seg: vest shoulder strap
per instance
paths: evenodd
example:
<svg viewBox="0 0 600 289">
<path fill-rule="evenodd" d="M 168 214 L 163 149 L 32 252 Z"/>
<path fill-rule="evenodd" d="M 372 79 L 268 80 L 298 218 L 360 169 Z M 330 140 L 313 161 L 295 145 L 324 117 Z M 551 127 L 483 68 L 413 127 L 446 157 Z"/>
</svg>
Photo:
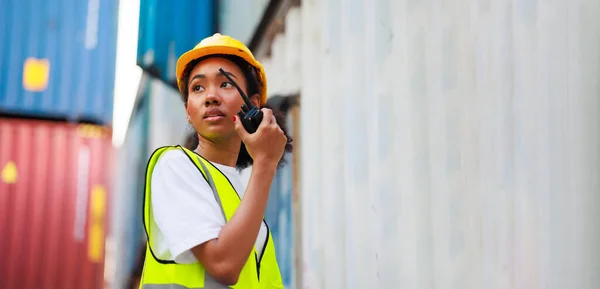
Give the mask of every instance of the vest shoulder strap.
<svg viewBox="0 0 600 289">
<path fill-rule="evenodd" d="M 227 220 L 226 217 L 221 199 L 218 192 L 213 178 L 208 168 L 204 162 L 206 162 L 200 156 L 188 149 L 180 146 L 177 146 L 185 152 L 188 157 L 195 165 L 208 183 L 211 188 L 213 195 L 219 206 L 223 217 Z"/>
<path fill-rule="evenodd" d="M 155 255 L 152 249 L 152 241 L 153 237 L 151 232 L 153 227 L 152 223 L 153 217 L 153 212 L 150 205 L 150 200 L 152 175 L 155 167 L 162 154 L 170 150 L 182 150 L 198 170 L 209 185 L 212 191 L 214 197 L 220 207 L 223 218 L 226 220 L 225 212 L 214 181 L 210 171 L 204 162 L 206 161 L 195 153 L 179 145 L 173 146 L 165 146 L 157 148 L 152 154 L 147 164 L 144 193 L 143 216 L 144 226 L 149 243 L 150 250 L 154 258 L 158 261 L 164 264 L 174 263 L 172 260 L 161 260 Z"/>
</svg>

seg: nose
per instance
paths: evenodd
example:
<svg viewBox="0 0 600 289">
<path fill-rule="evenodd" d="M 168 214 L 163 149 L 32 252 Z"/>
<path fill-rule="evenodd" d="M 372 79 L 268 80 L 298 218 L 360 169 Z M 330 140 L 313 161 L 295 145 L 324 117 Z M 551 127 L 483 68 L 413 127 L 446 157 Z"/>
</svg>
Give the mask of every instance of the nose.
<svg viewBox="0 0 600 289">
<path fill-rule="evenodd" d="M 207 96 L 205 100 L 205 106 L 210 106 L 211 104 L 215 105 L 219 105 L 221 101 L 221 100 L 216 91 L 216 89 L 209 89 L 207 92 Z"/>
</svg>

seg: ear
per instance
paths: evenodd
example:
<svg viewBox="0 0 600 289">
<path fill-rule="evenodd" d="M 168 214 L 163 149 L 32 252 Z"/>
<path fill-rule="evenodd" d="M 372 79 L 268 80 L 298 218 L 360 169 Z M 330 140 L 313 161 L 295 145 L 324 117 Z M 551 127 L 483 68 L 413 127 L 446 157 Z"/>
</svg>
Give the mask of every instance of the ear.
<svg viewBox="0 0 600 289">
<path fill-rule="evenodd" d="M 189 114 L 187 103 L 184 104 L 186 117 L 187 122 L 191 124 L 190 112 Z"/>
<path fill-rule="evenodd" d="M 250 98 L 251 101 L 255 106 L 260 108 L 260 95 L 258 94 L 253 94 Z"/>
</svg>

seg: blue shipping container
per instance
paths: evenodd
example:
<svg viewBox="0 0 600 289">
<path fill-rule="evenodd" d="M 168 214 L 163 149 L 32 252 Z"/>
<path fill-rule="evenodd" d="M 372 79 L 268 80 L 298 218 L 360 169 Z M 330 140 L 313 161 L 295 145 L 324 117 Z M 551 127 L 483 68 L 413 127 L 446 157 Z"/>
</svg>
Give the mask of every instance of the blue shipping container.
<svg viewBox="0 0 600 289">
<path fill-rule="evenodd" d="M 40 117 L 61 118 L 74 121 L 90 121 L 108 126 L 112 121 L 114 78 L 115 73 L 118 0 L 55 0 L 51 1 L 33 0 L 8 0 L 1 3 L 0 16 L 0 113 Z"/>
<path fill-rule="evenodd" d="M 293 213 L 293 204 L 292 193 L 293 189 L 292 178 L 292 168 L 290 164 L 292 157 L 291 153 L 286 153 L 286 157 L 288 164 L 278 170 L 273 181 L 265 213 L 265 219 L 272 235 L 276 252 L 276 256 L 282 278 L 283 284 L 285 288 L 294 288 L 295 272 L 294 241 L 293 234 L 294 230 Z"/>
<path fill-rule="evenodd" d="M 215 0 L 188 0 L 172 1 L 150 0 L 140 0 L 140 14 L 137 62 L 139 66 L 168 83 L 176 84 L 175 70 L 177 58 L 182 54 L 193 47 L 204 38 L 216 33 Z"/>
</svg>

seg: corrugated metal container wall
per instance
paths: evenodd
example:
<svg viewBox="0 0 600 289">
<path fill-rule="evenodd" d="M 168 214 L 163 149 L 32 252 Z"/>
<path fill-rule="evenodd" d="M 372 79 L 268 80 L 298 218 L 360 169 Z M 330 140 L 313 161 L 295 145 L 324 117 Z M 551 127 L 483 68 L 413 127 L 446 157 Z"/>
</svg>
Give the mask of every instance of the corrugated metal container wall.
<svg viewBox="0 0 600 289">
<path fill-rule="evenodd" d="M 298 113 L 293 109 L 287 113 L 287 122 L 288 134 L 294 138 L 294 153 L 285 155 L 289 163 L 284 167 L 279 169 L 273 183 L 265 213 L 265 217 L 273 234 L 277 257 L 285 288 L 298 288 L 300 247 L 299 233 L 301 229 L 299 225 L 298 202 L 298 189 L 294 183 L 294 175 L 297 161 L 295 157 L 299 153 L 298 137 L 299 132 L 294 130 L 298 121 Z M 287 47 L 299 47 L 301 39 L 300 7 L 295 7 L 288 11 L 285 21 L 285 34 L 276 35 L 272 45 L 272 53 L 268 58 L 257 56 L 265 68 L 269 84 L 269 96 L 280 95 L 296 95 L 300 93 L 301 73 L 300 56 L 298 52 Z M 243 178 L 248 182 L 252 170 L 248 169 L 243 172 Z"/>
<path fill-rule="evenodd" d="M 186 113 L 183 101 L 178 91 L 157 80 L 151 80 L 149 85 L 148 98 L 150 107 L 149 128 L 149 139 L 148 148 L 150 153 L 159 147 L 167 145 L 174 145 L 179 144 L 183 145 L 187 134 L 191 133 L 194 129 L 187 121 Z"/>
<path fill-rule="evenodd" d="M 600 288 L 600 220 L 600 184 L 598 177 L 600 162 L 600 88 L 598 80 L 600 76 L 600 2 L 591 0 L 559 1 L 492 1 L 464 0 L 447 3 L 427 1 L 326 1 L 302 0 L 302 94 L 301 127 L 303 255 L 303 288 L 534 288 Z"/>
<path fill-rule="evenodd" d="M 268 58 L 257 56 L 264 66 L 268 81 L 268 91 L 270 95 L 292 95 L 300 93 L 301 81 L 301 55 L 297 49 L 301 42 L 301 15 L 299 7 L 294 7 L 289 10 L 285 18 L 285 34 L 277 34 L 274 38 L 271 50 L 271 54 Z"/>
<path fill-rule="evenodd" d="M 1 118 L 0 123 L 0 227 L 2 234 L 0 241 L 0 253 L 3 257 L 0 267 L 0 288 L 104 288 L 104 247 L 107 228 L 112 178 L 112 160 L 113 154 L 110 133 L 102 128 L 89 125 L 80 125 L 35 121 L 27 121 Z"/>
<path fill-rule="evenodd" d="M 289 289 L 300 288 L 297 284 L 298 280 L 299 256 L 299 242 L 298 237 L 300 228 L 299 221 L 299 210 L 298 194 L 299 190 L 297 182 L 298 156 L 297 146 L 298 136 L 298 127 L 299 121 L 297 106 L 293 106 L 287 113 L 287 123 L 288 133 L 294 140 L 294 152 L 286 154 L 285 158 L 287 163 L 284 167 L 278 169 L 272 184 L 265 212 L 265 218 L 273 237 L 279 269 L 282 276 L 284 287 Z M 243 183 L 247 185 L 251 175 L 252 167 L 244 169 L 241 173 L 241 178 Z"/>
<path fill-rule="evenodd" d="M 145 238 L 142 220 L 142 206 L 145 170 L 149 155 L 148 145 L 149 115 L 148 102 L 146 96 L 142 97 L 131 117 L 128 131 L 123 144 L 117 151 L 115 175 L 115 186 L 113 202 L 113 211 L 110 236 L 110 251 L 106 250 L 109 261 L 107 265 L 109 288 L 119 289 L 125 287 L 133 271 L 138 254 Z"/>
<path fill-rule="evenodd" d="M 0 29 L 0 49 L 1 53 L 0 62 L 0 113 L 64 119 L 97 123 L 107 125 L 112 124 L 113 96 L 116 54 L 117 22 L 118 0 L 101 1 L 97 0 L 79 1 L 12 1 L 4 2 L 0 13 L 1 24 Z"/>
<path fill-rule="evenodd" d="M 241 41 L 247 45 L 249 44 L 257 28 L 270 1 L 268 0 L 220 0 L 218 4 L 218 20 L 219 32 L 226 35 L 229 35 Z"/>
<path fill-rule="evenodd" d="M 140 16 L 138 40 L 138 50 L 137 63 L 144 69 L 152 72 L 168 83 L 176 83 L 175 70 L 178 57 L 196 45 L 199 41 L 215 32 L 215 5 L 214 0 L 184 0 L 176 1 L 140 0 Z"/>
<path fill-rule="evenodd" d="M 265 220 L 266 220 L 272 235 L 276 251 L 276 256 L 283 281 L 284 288 L 294 288 L 295 281 L 294 244 L 293 233 L 294 229 L 293 216 L 293 198 L 292 167 L 290 163 L 292 160 L 292 153 L 286 153 L 286 159 L 288 164 L 278 170 L 272 184 L 267 205 L 265 212 Z"/>
</svg>

